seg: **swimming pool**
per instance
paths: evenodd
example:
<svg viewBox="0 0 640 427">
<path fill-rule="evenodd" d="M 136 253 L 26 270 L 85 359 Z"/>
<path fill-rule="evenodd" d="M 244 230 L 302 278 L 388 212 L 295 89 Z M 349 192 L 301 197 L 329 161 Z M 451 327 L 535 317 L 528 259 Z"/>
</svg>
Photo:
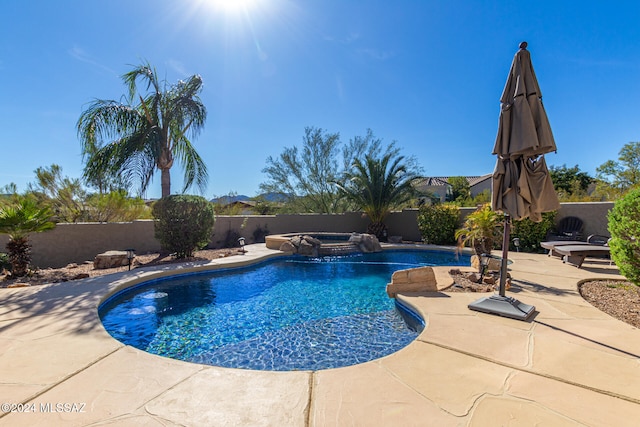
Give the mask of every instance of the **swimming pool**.
<svg viewBox="0 0 640 427">
<path fill-rule="evenodd" d="M 417 337 L 423 325 L 416 314 L 387 297 L 385 287 L 394 271 L 424 265 L 468 265 L 469 259 L 449 252 L 392 250 L 379 253 L 317 258 L 291 257 L 276 258 L 248 267 L 201 273 L 156 280 L 124 290 L 111 297 L 100 306 L 99 313 L 106 330 L 115 338 L 124 343 L 154 354 L 192 362 L 219 366 L 263 370 L 317 370 L 357 364 L 388 355 L 406 346 Z"/>
</svg>

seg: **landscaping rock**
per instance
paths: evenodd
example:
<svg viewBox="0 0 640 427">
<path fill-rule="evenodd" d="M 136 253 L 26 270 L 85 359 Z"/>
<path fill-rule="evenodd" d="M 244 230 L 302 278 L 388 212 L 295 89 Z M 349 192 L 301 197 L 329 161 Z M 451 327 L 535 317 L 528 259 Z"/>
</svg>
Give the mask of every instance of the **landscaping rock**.
<svg viewBox="0 0 640 427">
<path fill-rule="evenodd" d="M 295 245 L 293 244 L 291 240 L 282 243 L 279 249 L 280 251 L 293 253 L 297 253 L 297 249 Z"/>
<path fill-rule="evenodd" d="M 308 243 L 315 247 L 317 247 L 321 246 L 322 242 L 318 239 L 308 235 L 304 235 L 302 238 L 303 241 Z"/>
<path fill-rule="evenodd" d="M 436 279 L 432 267 L 419 267 L 411 269 L 400 270 L 393 273 L 391 283 L 387 284 L 386 290 L 389 297 L 394 298 L 398 292 L 436 292 L 438 291 Z"/>
<path fill-rule="evenodd" d="M 391 236 L 388 238 L 388 242 L 391 243 L 402 243 L 402 236 Z"/>
<path fill-rule="evenodd" d="M 298 254 L 306 256 L 317 257 L 318 255 L 318 251 L 319 245 L 317 246 L 308 241 L 303 239 L 300 243 L 300 245 L 298 248 Z"/>
<path fill-rule="evenodd" d="M 470 281 L 474 283 L 479 283 L 480 281 L 480 274 L 474 272 L 470 272 L 468 273 L 464 273 L 464 277 Z"/>
<path fill-rule="evenodd" d="M 108 251 L 103 253 L 96 256 L 93 263 L 95 269 L 102 269 L 111 268 L 129 265 L 129 261 L 127 258 L 127 251 Z"/>
<path fill-rule="evenodd" d="M 381 246 L 376 236 L 371 234 L 354 234 L 349 237 L 349 242 L 357 244 L 361 252 L 366 253 L 379 252 L 383 251 L 382 250 Z"/>
</svg>

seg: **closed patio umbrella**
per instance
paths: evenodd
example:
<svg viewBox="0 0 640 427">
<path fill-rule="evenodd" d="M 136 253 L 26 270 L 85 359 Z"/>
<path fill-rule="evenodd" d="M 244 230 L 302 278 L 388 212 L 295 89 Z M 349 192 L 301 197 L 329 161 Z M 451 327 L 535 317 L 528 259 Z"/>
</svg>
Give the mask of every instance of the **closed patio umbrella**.
<svg viewBox="0 0 640 427">
<path fill-rule="evenodd" d="M 469 309 L 525 320 L 534 312 L 535 307 L 525 304 L 505 295 L 510 227 L 511 219 L 519 220 L 529 218 L 535 222 L 541 221 L 543 212 L 556 210 L 560 207 L 543 155 L 556 150 L 556 146 L 548 119 L 542 103 L 542 96 L 531 61 L 526 42 L 522 42 L 519 50 L 514 57 L 501 99 L 501 109 L 497 136 L 493 151 L 497 158 L 492 185 L 492 209 L 505 213 L 505 224 L 499 294 L 469 304 Z"/>
</svg>

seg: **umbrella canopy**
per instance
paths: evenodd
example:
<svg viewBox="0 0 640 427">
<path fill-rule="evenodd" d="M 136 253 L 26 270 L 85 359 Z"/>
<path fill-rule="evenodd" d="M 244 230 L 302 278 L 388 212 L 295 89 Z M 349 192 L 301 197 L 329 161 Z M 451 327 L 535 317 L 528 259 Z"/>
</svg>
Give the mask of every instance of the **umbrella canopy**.
<svg viewBox="0 0 640 427">
<path fill-rule="evenodd" d="M 501 108 L 498 132 L 493 151 L 498 157 L 493 176 L 492 208 L 497 211 L 501 211 L 517 220 L 529 218 L 536 222 L 542 221 L 541 213 L 556 210 L 560 207 L 543 155 L 556 150 L 556 146 L 548 119 L 542 103 L 542 96 L 531 61 L 530 54 L 526 49 L 527 43 L 523 42 L 513 60 L 504 90 L 501 97 Z"/>
</svg>

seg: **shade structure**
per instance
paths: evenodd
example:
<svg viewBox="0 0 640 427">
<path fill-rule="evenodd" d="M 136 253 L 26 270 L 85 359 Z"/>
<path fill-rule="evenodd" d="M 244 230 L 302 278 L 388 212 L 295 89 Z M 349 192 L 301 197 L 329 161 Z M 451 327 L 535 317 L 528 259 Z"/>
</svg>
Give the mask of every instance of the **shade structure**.
<svg viewBox="0 0 640 427">
<path fill-rule="evenodd" d="M 543 212 L 555 211 L 560 207 L 543 155 L 556 150 L 556 145 L 542 101 L 542 94 L 532 65 L 527 43 L 523 41 L 513 60 L 501 99 L 501 107 L 498 130 L 493 152 L 497 157 L 492 183 L 492 208 L 505 214 L 499 295 L 481 299 L 469 305 L 470 309 L 522 320 L 528 319 L 535 311 L 535 307 L 521 303 L 516 299 L 505 296 L 510 226 L 511 219 L 519 220 L 529 218 L 535 222 L 541 221 Z"/>
</svg>

